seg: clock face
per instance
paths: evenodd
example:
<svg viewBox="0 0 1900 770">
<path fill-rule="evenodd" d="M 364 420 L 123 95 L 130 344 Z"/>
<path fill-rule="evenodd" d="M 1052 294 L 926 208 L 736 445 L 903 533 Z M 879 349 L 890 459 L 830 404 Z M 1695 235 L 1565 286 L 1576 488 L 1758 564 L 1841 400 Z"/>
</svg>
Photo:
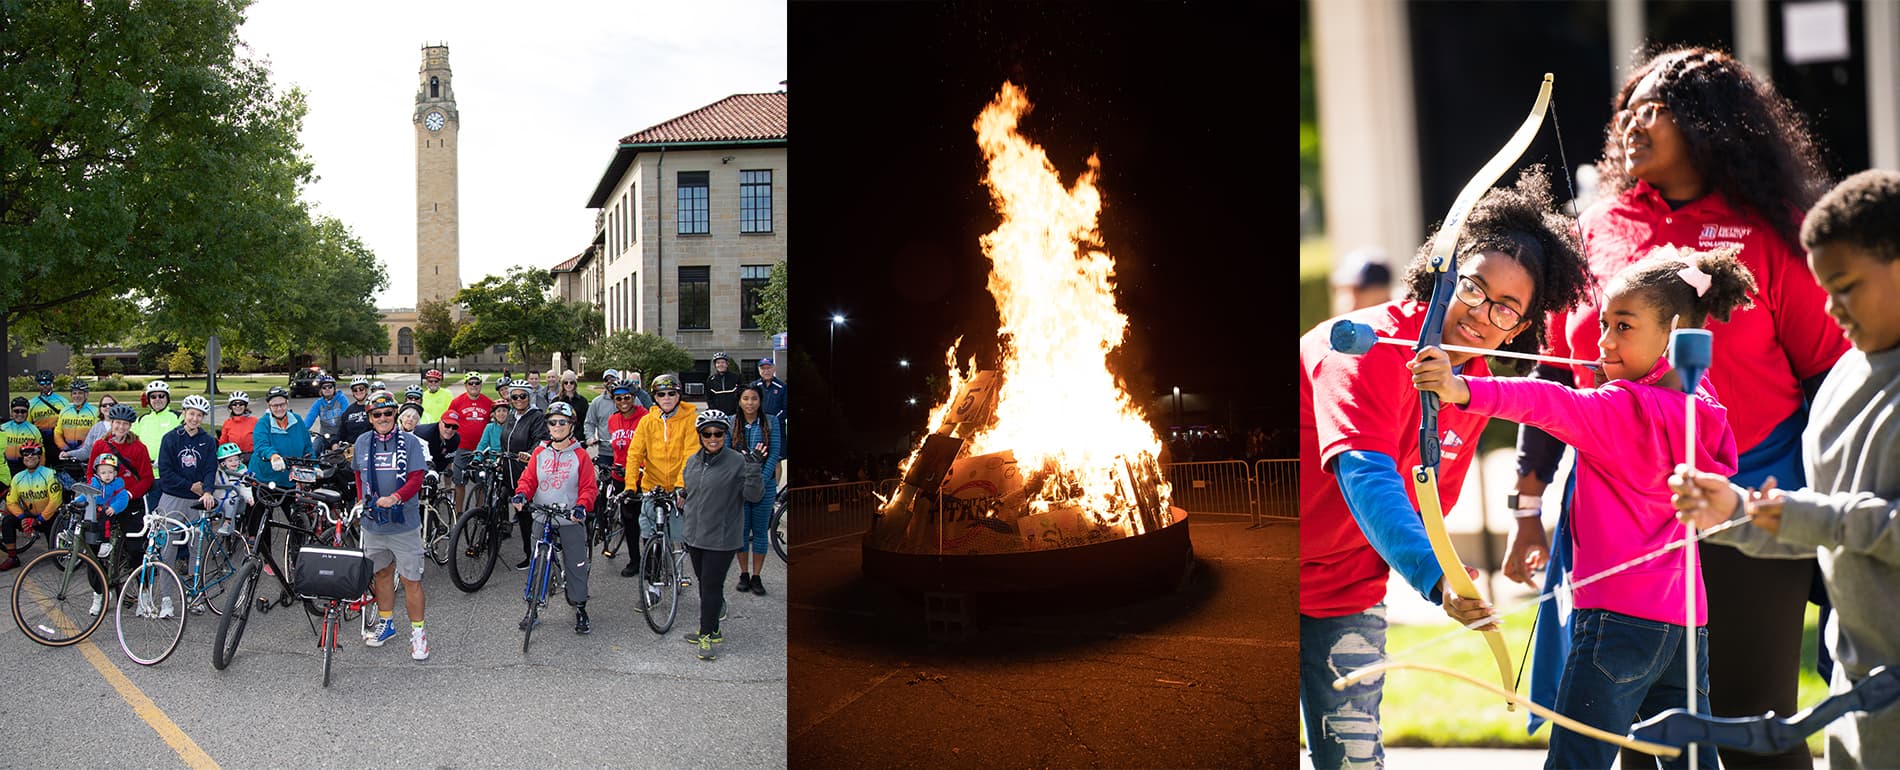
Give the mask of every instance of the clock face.
<svg viewBox="0 0 1900 770">
<path fill-rule="evenodd" d="M 444 117 L 442 113 L 438 111 L 432 111 L 425 116 L 425 125 L 431 131 L 438 131 L 444 126 Z"/>
</svg>

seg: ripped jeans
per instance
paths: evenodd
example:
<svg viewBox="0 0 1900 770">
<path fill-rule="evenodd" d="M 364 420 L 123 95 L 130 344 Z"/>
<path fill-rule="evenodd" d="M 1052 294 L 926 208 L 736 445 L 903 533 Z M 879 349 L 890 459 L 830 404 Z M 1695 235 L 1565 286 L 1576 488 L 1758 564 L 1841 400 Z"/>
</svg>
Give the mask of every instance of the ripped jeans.
<svg viewBox="0 0 1900 770">
<path fill-rule="evenodd" d="M 1381 603 L 1363 612 L 1328 619 L 1300 615 L 1300 698 L 1308 748 L 1315 770 L 1339 768 L 1384 768 L 1384 758 L 1379 720 L 1383 675 L 1340 691 L 1332 687 L 1333 680 L 1347 672 L 1379 661 L 1384 655 L 1387 625 L 1385 606 Z"/>
</svg>

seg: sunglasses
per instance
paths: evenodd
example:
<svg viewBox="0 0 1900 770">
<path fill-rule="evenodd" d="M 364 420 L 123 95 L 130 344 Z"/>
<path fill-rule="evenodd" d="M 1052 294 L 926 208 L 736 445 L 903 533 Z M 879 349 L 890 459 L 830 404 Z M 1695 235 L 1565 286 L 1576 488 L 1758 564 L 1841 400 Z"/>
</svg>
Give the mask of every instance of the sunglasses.
<svg viewBox="0 0 1900 770">
<path fill-rule="evenodd" d="M 509 400 L 527 400 L 531 397 L 529 395 L 521 394 L 515 394 L 508 396 Z"/>
<path fill-rule="evenodd" d="M 550 426 L 566 426 L 572 424 L 571 420 L 563 419 L 546 419 L 546 424 Z"/>
<path fill-rule="evenodd" d="M 169 399 L 169 395 L 164 393 L 153 393 L 148 396 L 148 399 Z"/>
<path fill-rule="evenodd" d="M 369 415 L 372 419 L 380 419 L 393 417 L 395 414 L 395 410 L 381 410 L 370 412 Z"/>
<path fill-rule="evenodd" d="M 355 391 L 367 391 L 369 387 L 360 385 L 354 385 L 356 386 L 351 386 L 350 390 Z"/>
<path fill-rule="evenodd" d="M 12 412 L 17 413 L 25 413 L 29 409 L 25 408 L 16 407 L 11 409 Z"/>
<path fill-rule="evenodd" d="M 653 394 L 656 397 L 677 397 L 680 395 L 680 391 L 674 390 L 669 390 L 665 391 L 660 391 Z"/>
<path fill-rule="evenodd" d="M 431 383 L 439 383 L 442 381 L 439 379 L 428 379 L 424 382 Z"/>
<path fill-rule="evenodd" d="M 724 438 L 727 434 L 723 431 L 706 431 L 699 434 L 702 438 Z"/>
<path fill-rule="evenodd" d="M 633 397 L 629 395 L 620 395 L 612 397 L 614 401 L 632 401 Z"/>
<path fill-rule="evenodd" d="M 320 384 L 320 389 L 330 390 L 334 390 L 336 386 L 333 384 L 326 383 L 321 385 Z"/>
</svg>

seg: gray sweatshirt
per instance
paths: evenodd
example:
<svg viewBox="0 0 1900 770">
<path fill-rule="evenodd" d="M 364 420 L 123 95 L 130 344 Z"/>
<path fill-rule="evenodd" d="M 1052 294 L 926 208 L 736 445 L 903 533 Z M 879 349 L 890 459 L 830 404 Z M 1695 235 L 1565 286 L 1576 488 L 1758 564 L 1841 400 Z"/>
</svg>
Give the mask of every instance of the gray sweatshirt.
<svg viewBox="0 0 1900 770">
<path fill-rule="evenodd" d="M 1742 526 L 1712 535 L 1709 540 L 1731 544 L 1754 556 L 1782 558 L 1818 558 L 1835 609 L 1824 632 L 1827 645 L 1836 662 L 1830 690 L 1840 694 L 1875 667 L 1900 665 L 1900 603 L 1894 599 L 1900 583 L 1900 530 L 1894 519 L 1900 512 L 1900 452 L 1891 451 L 1900 441 L 1900 348 L 1869 354 L 1852 349 L 1839 359 L 1818 393 L 1801 442 L 1809 488 L 1786 492 L 1778 537 L 1752 526 Z M 1830 768 L 1900 768 L 1900 707 L 1875 714 L 1855 713 L 1828 724 L 1826 755 Z M 1858 746 L 1857 756 L 1849 756 L 1848 746 Z"/>
<path fill-rule="evenodd" d="M 588 441 L 597 441 L 601 443 L 593 449 L 593 454 L 598 457 L 611 457 L 613 452 L 608 426 L 608 419 L 617 410 L 610 394 L 603 394 L 591 400 L 585 416 L 582 437 Z"/>
<path fill-rule="evenodd" d="M 710 455 L 702 449 L 687 458 L 683 472 L 683 486 L 686 503 L 684 538 L 688 546 L 715 551 L 735 551 L 744 547 L 743 525 L 745 516 L 744 503 L 761 500 L 763 485 L 760 466 L 728 447 L 716 455 Z"/>
</svg>

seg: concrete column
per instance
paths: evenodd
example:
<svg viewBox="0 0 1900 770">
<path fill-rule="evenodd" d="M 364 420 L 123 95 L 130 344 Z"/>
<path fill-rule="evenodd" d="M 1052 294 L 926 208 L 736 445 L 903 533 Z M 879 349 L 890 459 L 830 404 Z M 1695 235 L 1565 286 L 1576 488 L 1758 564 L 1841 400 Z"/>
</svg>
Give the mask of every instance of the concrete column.
<svg viewBox="0 0 1900 770">
<path fill-rule="evenodd" d="M 1646 27 L 1642 0 L 1612 0 L 1609 4 L 1609 33 L 1613 70 L 1612 88 L 1618 88 L 1627 77 L 1641 53 Z"/>
<path fill-rule="evenodd" d="M 1419 211 L 1421 202 L 1406 10 L 1400 0 L 1327 0 L 1311 4 L 1316 97 L 1323 152 L 1322 181 L 1326 201 L 1325 228 L 1335 255 L 1364 247 L 1379 247 L 1387 253 L 1397 277 L 1426 235 Z"/>
<path fill-rule="evenodd" d="M 1900 171 L 1900 4 L 1878 1 L 1862 4 L 1865 35 L 1867 98 L 1871 163 L 1873 167 Z"/>
<path fill-rule="evenodd" d="M 1734 5 L 1735 37 L 1735 56 L 1760 78 L 1771 79 L 1772 43 L 1769 38 L 1768 0 L 1736 0 Z"/>
</svg>

